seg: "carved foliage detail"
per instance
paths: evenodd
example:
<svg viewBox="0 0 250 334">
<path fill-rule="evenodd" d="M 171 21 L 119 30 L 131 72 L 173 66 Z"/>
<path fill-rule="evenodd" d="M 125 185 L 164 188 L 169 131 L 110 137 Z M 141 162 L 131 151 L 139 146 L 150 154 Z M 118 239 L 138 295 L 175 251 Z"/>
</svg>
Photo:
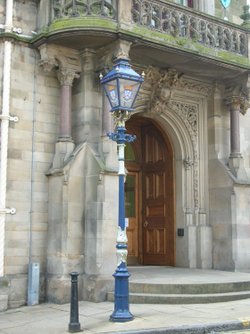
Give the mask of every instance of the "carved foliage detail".
<svg viewBox="0 0 250 334">
<path fill-rule="evenodd" d="M 172 97 L 173 93 L 175 87 L 177 87 L 181 76 L 177 71 L 173 69 L 165 70 L 159 70 L 153 67 L 149 67 L 146 72 L 146 81 L 151 83 L 150 104 L 150 109 L 155 112 L 162 113 L 167 105 L 168 105 Z"/>
</svg>

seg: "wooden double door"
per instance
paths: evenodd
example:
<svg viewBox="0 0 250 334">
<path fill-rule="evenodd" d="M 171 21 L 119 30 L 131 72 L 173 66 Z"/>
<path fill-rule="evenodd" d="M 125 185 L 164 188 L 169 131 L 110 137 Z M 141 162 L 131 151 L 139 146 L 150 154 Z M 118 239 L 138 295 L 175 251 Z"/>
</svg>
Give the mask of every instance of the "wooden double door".
<svg viewBox="0 0 250 334">
<path fill-rule="evenodd" d="M 151 121 L 141 118 L 133 118 L 126 124 L 127 132 L 131 134 L 135 134 L 137 138 L 135 142 L 126 146 L 126 168 L 128 172 L 125 184 L 125 207 L 127 224 L 128 246 L 128 264 L 161 265 L 174 265 L 174 187 L 173 164 L 173 152 L 169 141 L 157 127 Z"/>
</svg>

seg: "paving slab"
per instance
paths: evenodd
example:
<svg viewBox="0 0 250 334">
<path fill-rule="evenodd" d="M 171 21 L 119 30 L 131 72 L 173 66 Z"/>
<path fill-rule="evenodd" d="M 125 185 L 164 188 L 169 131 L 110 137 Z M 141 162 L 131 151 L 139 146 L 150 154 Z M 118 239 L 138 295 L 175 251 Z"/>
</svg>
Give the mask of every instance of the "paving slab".
<svg viewBox="0 0 250 334">
<path fill-rule="evenodd" d="M 79 302 L 79 320 L 83 332 L 87 334 L 100 333 L 106 334 L 119 333 L 129 334 L 142 333 L 148 334 L 159 333 L 194 333 L 198 334 L 209 333 L 214 333 L 233 330 L 243 330 L 248 331 L 250 328 L 250 299 L 231 302 L 208 304 L 176 305 L 170 305 L 138 304 L 130 306 L 130 310 L 135 317 L 132 321 L 124 323 L 114 323 L 109 321 L 109 317 L 113 310 L 113 303 L 108 302 L 96 303 L 83 301 Z M 68 325 L 70 318 L 70 304 L 60 305 L 47 303 L 34 306 L 27 306 L 2 312 L 0 314 L 0 333 L 3 334 L 61 334 L 68 333 Z"/>
<path fill-rule="evenodd" d="M 240 331 L 235 333 L 248 333 L 250 329 L 250 298 L 242 300 L 215 303 L 195 304 L 130 304 L 130 311 L 134 316 L 134 320 L 124 323 L 115 323 L 108 320 L 113 311 L 114 307 L 113 302 L 107 302 L 95 303 L 84 301 L 79 301 L 79 319 L 83 333 L 90 334 L 117 334 L 121 333 L 126 334 L 204 334 L 229 333 L 235 330 Z M 0 313 L 0 334 L 64 334 L 68 333 L 68 326 L 70 319 L 70 304 L 65 304 L 61 305 L 55 304 L 46 303 L 33 306 L 26 306 L 15 309 L 11 309 Z M 250 273 L 241 273 L 173 268 L 157 267 L 130 267 L 131 277 L 130 281 L 145 282 L 149 280 L 152 282 L 162 282 L 189 283 L 197 284 L 209 282 L 242 282 L 250 280 Z"/>
</svg>

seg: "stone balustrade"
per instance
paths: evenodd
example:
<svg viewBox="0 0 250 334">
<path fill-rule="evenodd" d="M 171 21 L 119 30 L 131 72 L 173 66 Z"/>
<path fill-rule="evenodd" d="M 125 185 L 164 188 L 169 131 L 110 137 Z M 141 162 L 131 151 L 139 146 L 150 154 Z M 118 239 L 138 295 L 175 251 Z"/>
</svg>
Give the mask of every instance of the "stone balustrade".
<svg viewBox="0 0 250 334">
<path fill-rule="evenodd" d="M 53 15 L 54 19 L 61 18 L 69 17 L 92 16 L 99 16 L 114 19 L 116 18 L 117 10 L 117 0 L 98 0 L 100 1 L 92 0 L 52 0 Z"/>
<path fill-rule="evenodd" d="M 114 21 L 121 25 L 124 23 L 133 27 L 140 26 L 172 37 L 194 42 L 216 50 L 228 51 L 237 55 L 248 57 L 248 34 L 246 28 L 231 23 L 191 9 L 165 0 L 51 0 L 52 6 L 52 22 L 59 19 L 67 19 L 87 17 L 95 17 L 103 18 Z"/>
<path fill-rule="evenodd" d="M 132 5 L 132 14 L 133 22 L 138 25 L 146 26 L 150 29 L 162 32 L 170 35 L 174 37 L 181 37 L 191 39 L 204 45 L 210 47 L 228 51 L 246 56 L 248 51 L 248 39 L 246 31 L 237 26 L 197 12 L 183 7 L 174 5 L 161 0 L 133 0 Z"/>
</svg>

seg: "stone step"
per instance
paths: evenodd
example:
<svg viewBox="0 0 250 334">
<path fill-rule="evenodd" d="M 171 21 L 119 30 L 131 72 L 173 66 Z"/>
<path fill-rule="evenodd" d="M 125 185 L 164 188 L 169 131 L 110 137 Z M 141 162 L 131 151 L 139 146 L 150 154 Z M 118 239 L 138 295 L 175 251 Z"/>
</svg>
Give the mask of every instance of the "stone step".
<svg viewBox="0 0 250 334">
<path fill-rule="evenodd" d="M 206 303 L 210 303 L 230 301 L 250 298 L 250 281 L 236 281 L 238 282 L 212 283 L 197 283 L 179 284 L 150 283 L 130 282 L 129 287 L 129 293 L 130 303 L 153 304 L 183 304 Z M 112 301 L 114 300 L 114 292 L 107 293 L 107 300 Z"/>
<path fill-rule="evenodd" d="M 250 291 L 242 291 L 238 292 L 234 292 L 207 294 L 168 294 L 141 293 L 137 293 L 129 292 L 129 299 L 130 303 L 135 304 L 189 304 L 210 303 L 223 302 L 250 298 Z M 107 295 L 107 301 L 114 301 L 114 293 L 110 291 Z"/>
<path fill-rule="evenodd" d="M 135 293 L 142 293 L 165 294 L 201 294 L 226 293 L 231 292 L 250 291 L 250 281 L 240 281 L 236 282 L 214 283 L 207 283 L 185 284 L 175 284 L 153 283 L 146 283 L 130 282 L 129 286 L 130 292 Z"/>
</svg>

